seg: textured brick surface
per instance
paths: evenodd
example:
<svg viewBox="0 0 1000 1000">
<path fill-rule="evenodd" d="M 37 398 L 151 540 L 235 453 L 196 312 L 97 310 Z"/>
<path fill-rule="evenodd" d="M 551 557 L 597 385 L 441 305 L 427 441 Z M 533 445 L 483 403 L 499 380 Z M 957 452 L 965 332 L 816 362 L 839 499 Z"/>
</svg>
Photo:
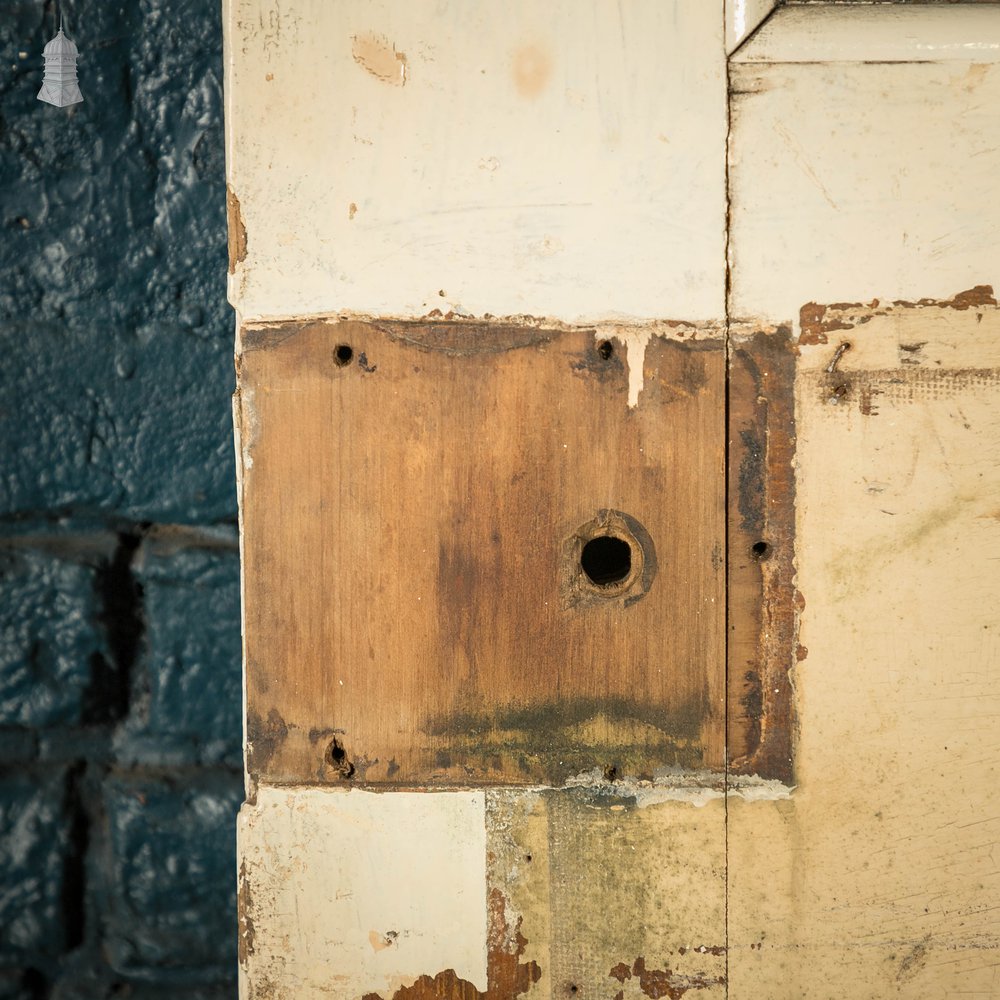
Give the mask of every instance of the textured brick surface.
<svg viewBox="0 0 1000 1000">
<path fill-rule="evenodd" d="M 0 777 L 0 966 L 31 956 L 57 956 L 66 944 L 63 897 L 66 854 L 69 850 L 70 830 L 65 808 L 65 774 L 58 771 L 46 774 L 21 771 Z"/>
<path fill-rule="evenodd" d="M 165 1000 L 179 996 L 208 1000 L 235 996 L 235 813 L 241 797 L 239 600 L 231 413 L 233 316 L 226 302 L 225 190 L 221 98 L 221 4 L 199 0 L 63 0 L 66 34 L 77 43 L 83 104 L 60 110 L 37 101 L 44 45 L 54 33 L 52 0 L 5 0 L 0 9 L 0 343 L 0 856 L 0 1000 Z"/>
<path fill-rule="evenodd" d="M 0 726 L 44 727 L 81 724 L 86 718 L 93 675 L 110 669 L 110 656 L 98 618 L 100 607 L 96 589 L 97 569 L 43 551 L 0 550 Z"/>
<path fill-rule="evenodd" d="M 0 423 L 4 429 L 0 470 L 0 515 L 40 511 L 109 512 L 139 520 L 208 521 L 233 515 L 235 510 L 234 466 L 229 398 L 232 379 L 232 349 L 228 339 L 210 338 L 176 327 L 148 328 L 136 334 L 101 330 L 99 335 L 55 325 L 6 322 L 0 325 L 0 348 L 5 362 L 0 369 Z"/>
<path fill-rule="evenodd" d="M 236 963 L 236 929 L 233 919 L 235 899 L 235 817 L 243 794 L 240 777 L 186 774 L 165 780 L 137 777 L 114 779 L 106 784 L 106 807 L 110 832 L 111 896 L 107 941 L 113 965 L 120 972 L 141 977 L 153 968 L 197 972 L 219 965 L 220 958 Z"/>
<path fill-rule="evenodd" d="M 226 270 L 219 5 L 187 2 L 108 4 L 91 0 L 66 9 L 68 32 L 81 50 L 79 73 L 85 103 L 63 110 L 37 102 L 42 50 L 53 23 L 40 2 L 7 4 L 0 22 L 0 50 L 24 53 L 0 99 L 0 224 L 0 351 L 0 421 L 5 429 L 0 467 L 0 515 L 45 509 L 104 510 L 139 519 L 195 522 L 234 516 L 235 502 L 229 397 L 232 386 L 232 317 L 225 300 Z"/>
<path fill-rule="evenodd" d="M 155 764 L 192 762 L 225 763 L 238 768 L 241 762 L 242 708 L 239 565 L 236 530 L 230 529 L 212 536 L 213 545 L 195 548 L 176 538 L 147 540 L 137 556 L 136 572 L 143 589 L 148 653 L 146 665 L 136 681 L 140 696 L 136 698 L 136 708 L 118 743 L 119 759 Z"/>
</svg>

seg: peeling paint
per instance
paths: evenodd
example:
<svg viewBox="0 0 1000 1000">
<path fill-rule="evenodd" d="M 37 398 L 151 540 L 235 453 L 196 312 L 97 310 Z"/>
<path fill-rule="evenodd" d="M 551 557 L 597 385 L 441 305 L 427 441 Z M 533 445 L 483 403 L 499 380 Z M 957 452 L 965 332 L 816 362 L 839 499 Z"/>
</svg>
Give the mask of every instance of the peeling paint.
<svg viewBox="0 0 1000 1000">
<path fill-rule="evenodd" d="M 235 274 L 236 265 L 245 261 L 247 253 L 247 232 L 242 216 L 240 202 L 232 187 L 227 184 L 227 209 L 229 274 Z"/>
<path fill-rule="evenodd" d="M 246 860 L 242 860 L 239 871 L 237 908 L 238 920 L 238 961 L 243 968 L 247 968 L 248 960 L 254 953 L 254 946 L 255 930 L 252 916 L 253 910 L 253 904 L 247 872 Z"/>
<path fill-rule="evenodd" d="M 664 770 L 650 781 L 628 778 L 609 781 L 599 768 L 572 777 L 565 782 L 564 788 L 585 790 L 593 794 L 592 802 L 596 805 L 604 804 L 613 807 L 628 804 L 641 809 L 667 802 L 682 802 L 697 807 L 702 807 L 713 801 L 726 798 L 737 798 L 748 802 L 790 799 L 795 788 L 777 780 L 761 778 L 755 775 L 723 775 L 709 771 Z"/>
<path fill-rule="evenodd" d="M 528 942 L 521 932 L 521 917 L 517 918 L 512 927 L 508 927 L 505 895 L 499 889 L 492 889 L 489 895 L 489 925 L 487 971 L 487 988 L 483 992 L 472 983 L 460 978 L 452 968 L 432 976 L 422 975 L 410 985 L 402 986 L 392 994 L 391 1000 L 512 1000 L 526 993 L 541 977 L 541 969 L 535 961 L 520 962 Z M 361 1000 L 383 1000 L 382 994 L 368 992 Z M 508 948 L 508 941 L 514 940 L 514 949 Z"/>
<path fill-rule="evenodd" d="M 407 83 L 408 65 L 406 54 L 397 50 L 393 44 L 384 35 L 373 32 L 366 32 L 352 37 L 352 56 L 355 62 L 375 78 L 388 84 L 401 87 Z"/>
<path fill-rule="evenodd" d="M 809 346 L 828 343 L 828 335 L 833 332 L 850 330 L 869 322 L 874 316 L 885 316 L 899 311 L 931 308 L 965 310 L 998 306 L 992 285 L 983 284 L 957 293 L 949 299 L 923 298 L 915 301 L 899 300 L 883 303 L 877 298 L 867 302 L 842 302 L 825 305 L 811 302 L 801 306 L 799 320 L 800 331 L 798 344 Z"/>
<path fill-rule="evenodd" d="M 623 984 L 634 978 L 643 994 L 653 1000 L 664 998 L 671 1000 L 680 1000 L 690 990 L 698 990 L 726 984 L 726 977 L 722 975 L 715 977 L 680 975 L 667 966 L 662 969 L 651 969 L 647 967 L 645 958 L 640 956 L 635 959 L 631 967 L 623 962 L 612 968 L 608 976 Z M 711 953 L 720 954 L 723 949 Z"/>
</svg>

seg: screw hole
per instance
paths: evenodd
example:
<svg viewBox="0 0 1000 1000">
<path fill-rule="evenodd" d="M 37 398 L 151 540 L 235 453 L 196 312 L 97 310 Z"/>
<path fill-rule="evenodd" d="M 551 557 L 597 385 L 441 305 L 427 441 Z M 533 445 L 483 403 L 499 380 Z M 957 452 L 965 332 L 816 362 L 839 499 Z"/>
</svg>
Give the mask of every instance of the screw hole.
<svg viewBox="0 0 1000 1000">
<path fill-rule="evenodd" d="M 614 352 L 614 347 L 610 340 L 602 340 L 597 347 L 597 352 L 603 360 L 609 360 L 612 356 Z"/>
<path fill-rule="evenodd" d="M 592 539 L 584 545 L 581 554 L 581 566 L 588 579 L 597 586 L 612 586 L 626 579 L 631 571 L 632 561 L 631 548 L 627 542 L 614 536 L 604 535 Z"/>
<path fill-rule="evenodd" d="M 753 558 L 758 561 L 762 561 L 766 559 L 771 555 L 772 549 L 771 545 L 765 541 L 761 540 L 753 544 L 751 548 L 751 553 Z"/>
<path fill-rule="evenodd" d="M 354 776 L 355 770 L 353 763 L 347 758 L 347 754 L 345 749 L 338 739 L 334 738 L 331 742 L 328 748 L 327 755 L 329 763 L 337 770 L 342 778 L 349 779 Z"/>
<path fill-rule="evenodd" d="M 334 361 L 340 367 L 348 365 L 351 361 L 353 357 L 353 350 L 350 345 L 342 344 L 337 346 L 334 352 Z"/>
</svg>

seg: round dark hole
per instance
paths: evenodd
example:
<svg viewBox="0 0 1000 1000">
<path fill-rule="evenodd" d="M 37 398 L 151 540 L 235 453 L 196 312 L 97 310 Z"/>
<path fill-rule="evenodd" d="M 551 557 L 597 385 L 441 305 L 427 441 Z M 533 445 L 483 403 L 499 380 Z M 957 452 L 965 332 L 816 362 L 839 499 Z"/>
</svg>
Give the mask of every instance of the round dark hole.
<svg viewBox="0 0 1000 1000">
<path fill-rule="evenodd" d="M 767 559 L 771 554 L 772 549 L 770 544 L 762 540 L 753 544 L 751 548 L 751 553 L 754 559 L 760 561 Z"/>
<path fill-rule="evenodd" d="M 600 357 L 604 360 L 608 360 L 612 357 L 614 350 L 613 344 L 608 340 L 602 340 L 597 347 L 597 351 Z"/>
<path fill-rule="evenodd" d="M 335 363 L 339 366 L 343 367 L 350 363 L 353 357 L 353 350 L 350 345 L 342 344 L 336 347 L 334 354 Z"/>
<path fill-rule="evenodd" d="M 599 536 L 588 541 L 583 547 L 581 555 L 581 565 L 584 572 L 591 582 L 598 586 L 609 586 L 620 582 L 628 576 L 631 570 L 632 558 L 631 548 L 627 542 L 614 536 Z"/>
<path fill-rule="evenodd" d="M 338 739 L 334 738 L 329 745 L 327 753 L 329 762 L 340 774 L 344 779 L 349 779 L 354 776 L 355 770 L 353 763 L 347 758 L 347 754 L 345 749 Z"/>
</svg>

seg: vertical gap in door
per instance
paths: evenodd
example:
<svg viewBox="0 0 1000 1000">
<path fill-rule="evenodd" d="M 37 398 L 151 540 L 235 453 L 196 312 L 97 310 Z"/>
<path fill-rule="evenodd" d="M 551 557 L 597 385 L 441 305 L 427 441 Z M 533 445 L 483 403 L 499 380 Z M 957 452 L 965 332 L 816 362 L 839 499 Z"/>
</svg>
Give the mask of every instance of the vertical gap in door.
<svg viewBox="0 0 1000 1000">
<path fill-rule="evenodd" d="M 730 416 L 731 371 L 730 305 L 731 289 L 730 248 L 731 222 L 730 153 L 732 122 L 731 84 L 728 54 L 725 61 L 726 91 L 725 178 L 724 182 L 725 202 L 724 268 L 725 272 L 724 300 L 725 374 L 724 433 L 724 553 L 725 607 L 724 616 L 725 638 L 723 643 L 725 704 L 724 709 L 724 941 L 725 997 L 730 995 L 729 873 L 730 708 L 730 614 L 730 481 L 731 439 Z M 723 47 L 725 51 L 725 28 L 723 34 Z M 726 17 L 725 3 L 722 17 Z"/>
</svg>

